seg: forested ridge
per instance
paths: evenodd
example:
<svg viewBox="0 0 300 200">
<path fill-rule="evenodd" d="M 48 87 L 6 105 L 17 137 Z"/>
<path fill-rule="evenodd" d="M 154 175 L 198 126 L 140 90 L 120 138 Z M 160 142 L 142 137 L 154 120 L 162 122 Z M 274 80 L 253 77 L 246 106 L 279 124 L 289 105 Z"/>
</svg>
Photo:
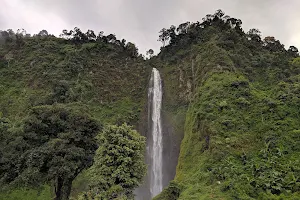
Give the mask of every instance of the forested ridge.
<svg viewBox="0 0 300 200">
<path fill-rule="evenodd" d="M 184 137 L 182 142 L 175 180 L 156 199 L 299 199 L 299 191 L 299 107 L 298 80 L 300 63 L 298 49 L 293 46 L 287 48 L 272 36 L 261 38 L 260 30 L 252 29 L 245 33 L 241 26 L 243 21 L 225 15 L 224 11 L 218 10 L 215 14 L 206 16 L 202 22 L 190 23 L 183 23 L 177 27 L 172 26 L 168 29 L 163 29 L 159 38 L 165 44 L 155 61 L 162 63 L 162 70 L 166 87 L 169 93 L 177 93 L 168 105 L 172 113 L 177 113 L 175 106 L 187 107 L 185 120 Z M 171 84 L 175 80 L 179 80 L 177 85 Z"/>
<path fill-rule="evenodd" d="M 0 199 L 69 199 L 69 195 L 76 199 L 86 195 L 100 199 L 104 198 L 102 191 L 106 191 L 106 197 L 113 196 L 130 198 L 134 188 L 138 186 L 145 172 L 145 166 L 143 162 L 144 148 L 144 138 L 134 131 L 137 127 L 142 106 L 145 102 L 144 98 L 148 77 L 144 59 L 139 55 L 135 45 L 124 40 L 119 41 L 113 34 L 105 36 L 102 31 L 96 37 L 93 30 L 83 34 L 79 28 L 69 31 L 64 30 L 60 38 L 49 34 L 44 30 L 36 35 L 30 36 L 20 29 L 16 34 L 11 30 L 1 32 L 1 57 L 0 88 L 1 146 L 1 188 L 4 190 Z M 121 173 L 122 169 L 135 166 L 136 174 L 129 171 Z M 117 170 L 115 181 L 110 175 Z M 98 161 L 105 160 L 104 165 Z M 101 150 L 108 145 L 109 149 Z M 105 137 L 106 132 L 112 134 Z M 121 147 L 127 147 L 125 152 Z M 111 181 L 105 181 L 109 176 Z M 97 158 L 94 165 L 94 157 Z M 74 185 L 71 193 L 71 185 Z"/>
<path fill-rule="evenodd" d="M 117 39 L 114 34 L 95 33 L 91 29 L 84 33 L 77 27 L 72 30 L 64 30 L 59 38 L 43 30 L 39 33 L 31 36 L 21 29 L 16 32 L 9 30 L 0 32 L 0 183 L 1 188 L 0 199 L 133 199 L 133 190 L 142 182 L 146 167 L 144 163 L 145 138 L 135 131 L 144 119 L 147 96 L 147 86 L 152 67 L 158 68 L 162 75 L 164 91 L 163 110 L 168 113 L 175 127 L 184 127 L 184 137 L 182 141 L 175 179 L 169 185 L 156 199 L 300 199 L 300 163 L 299 88 L 300 59 L 297 47 L 292 46 L 287 49 L 276 37 L 269 36 L 262 38 L 259 29 L 252 29 L 246 32 L 242 28 L 242 20 L 225 15 L 224 11 L 218 10 L 214 14 L 206 15 L 201 22 L 188 22 L 160 30 L 158 39 L 162 44 L 161 50 L 155 57 L 152 48 L 147 52 L 148 58 L 140 55 L 136 46 L 124 39 Z"/>
</svg>

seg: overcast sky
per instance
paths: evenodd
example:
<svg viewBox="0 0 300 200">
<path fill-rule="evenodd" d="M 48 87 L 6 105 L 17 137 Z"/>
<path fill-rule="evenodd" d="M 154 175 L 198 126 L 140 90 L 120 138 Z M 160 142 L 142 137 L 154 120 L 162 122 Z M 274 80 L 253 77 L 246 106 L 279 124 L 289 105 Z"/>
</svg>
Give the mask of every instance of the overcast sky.
<svg viewBox="0 0 300 200">
<path fill-rule="evenodd" d="M 241 19 L 243 22 L 243 28 L 246 32 L 251 28 L 257 28 L 262 31 L 263 36 L 274 36 L 282 42 L 287 47 L 293 45 L 300 49 L 300 0 L 25 0 L 0 0 L 0 30 L 24 28 L 28 33 L 35 34 L 45 28 L 50 34 L 59 35 L 63 29 L 72 29 L 76 26 L 85 32 L 90 28 L 96 32 L 103 31 L 107 34 L 112 33 L 116 34 L 119 39 L 123 38 L 136 44 L 142 54 L 151 47 L 157 53 L 161 44 L 157 40 L 159 30 L 188 21 L 194 22 L 199 21 L 207 14 L 212 14 L 218 9 L 222 9 L 229 16 Z"/>
</svg>

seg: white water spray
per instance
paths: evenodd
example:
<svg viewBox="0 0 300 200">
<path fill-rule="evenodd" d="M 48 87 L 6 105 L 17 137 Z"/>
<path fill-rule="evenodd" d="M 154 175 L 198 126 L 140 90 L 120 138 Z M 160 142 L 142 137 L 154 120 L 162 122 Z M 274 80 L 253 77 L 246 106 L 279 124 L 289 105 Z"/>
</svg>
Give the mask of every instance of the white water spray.
<svg viewBox="0 0 300 200">
<path fill-rule="evenodd" d="M 153 68 L 148 92 L 148 102 L 149 124 L 151 136 L 152 141 L 149 147 L 149 152 L 151 161 L 150 166 L 151 171 L 150 178 L 150 189 L 151 197 L 155 196 L 161 192 L 163 188 L 162 179 L 162 150 L 163 146 L 162 139 L 162 131 L 161 116 L 162 94 L 162 89 L 161 80 L 159 72 L 156 68 Z"/>
</svg>

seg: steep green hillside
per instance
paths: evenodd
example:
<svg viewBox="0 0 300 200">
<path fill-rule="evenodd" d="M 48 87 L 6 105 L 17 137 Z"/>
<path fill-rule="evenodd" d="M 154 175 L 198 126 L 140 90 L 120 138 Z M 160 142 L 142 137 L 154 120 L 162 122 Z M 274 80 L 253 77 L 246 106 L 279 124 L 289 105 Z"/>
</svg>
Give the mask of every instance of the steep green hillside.
<svg viewBox="0 0 300 200">
<path fill-rule="evenodd" d="M 137 50 L 133 44 L 129 43 L 125 45 L 117 43 L 114 38 L 110 41 L 91 40 L 67 40 L 50 36 L 34 36 L 36 37 L 24 38 L 21 46 L 13 43 L 9 43 L 0 47 L 0 82 L 1 102 L 0 109 L 4 117 L 13 118 L 17 116 L 22 118 L 29 107 L 36 105 L 44 104 L 61 103 L 85 106 L 96 116 L 104 120 L 110 119 L 110 122 L 137 120 L 139 116 L 136 116 L 140 104 L 145 91 L 145 86 L 147 83 L 146 66 L 142 57 L 137 55 Z M 127 119 L 120 119 L 123 117 Z"/>
<path fill-rule="evenodd" d="M 169 43 L 162 50 L 157 59 L 163 64 L 161 71 L 166 74 L 165 84 L 172 100 L 177 102 L 177 105 L 188 104 L 184 132 L 184 138 L 181 144 L 180 156 L 175 179 L 156 199 L 278 199 L 300 199 L 300 167 L 299 158 L 300 154 L 299 113 L 299 64 L 298 50 L 291 46 L 287 52 L 279 41 L 272 37 L 261 39 L 258 30 L 253 29 L 246 33 L 242 30 L 240 20 L 226 16 L 222 11 L 218 11 L 213 15 L 207 15 L 202 23 L 185 23 L 178 26 L 162 30 L 160 37 L 161 41 Z"/>
<path fill-rule="evenodd" d="M 73 33 L 65 31 L 62 39 L 47 34 L 30 37 L 17 33 L 9 32 L 9 37 L 2 33 L 0 40 L 4 42 L 0 46 L 0 118 L 9 123 L 10 132 L 14 133 L 22 129 L 23 119 L 27 116 L 30 109 L 35 106 L 40 105 L 63 104 L 67 107 L 89 113 L 94 118 L 104 124 L 118 124 L 127 123 L 135 126 L 139 123 L 140 116 L 146 100 L 147 87 L 149 70 L 142 56 L 140 56 L 134 44 L 117 40 L 113 34 L 105 36 L 100 32 L 97 37 L 90 31 L 85 34 L 75 27 Z M 46 199 L 50 198 L 50 188 L 47 187 L 41 191 L 21 188 L 13 191 L 9 194 L 0 194 L 0 199 Z M 88 180 L 83 172 L 73 184 L 73 191 L 75 195 L 88 187 Z"/>
<path fill-rule="evenodd" d="M 154 199 L 167 200 L 180 199 L 184 200 L 231 199 L 241 200 L 260 199 L 300 199 L 300 83 L 300 60 L 298 49 L 292 46 L 287 49 L 277 40 L 270 36 L 262 39 L 259 30 L 253 29 L 246 33 L 241 27 L 241 20 L 227 16 L 219 9 L 215 14 L 206 16 L 202 22 L 184 23 L 177 27 L 173 26 L 160 32 L 159 40 L 163 43 L 160 54 L 146 61 L 138 52 L 134 44 L 118 39 L 113 35 L 104 36 L 101 31 L 97 37 L 91 30 L 84 34 L 76 27 L 73 32 L 64 30 L 61 39 L 44 33 L 30 37 L 21 33 L 1 32 L 0 45 L 0 133 L 10 133 L 11 135 L 0 134 L 0 143 L 22 130 L 24 120 L 28 115 L 31 108 L 38 106 L 59 104 L 66 108 L 88 113 L 92 117 L 104 124 L 121 124 L 125 122 L 136 126 L 140 124 L 141 119 L 146 119 L 142 111 L 146 104 L 147 83 L 152 66 L 158 68 L 163 79 L 164 96 L 163 101 L 163 118 L 166 123 L 164 129 L 171 130 L 174 137 L 168 143 L 177 142 L 184 136 L 181 145 L 175 180 L 159 195 Z M 22 186 L 7 193 L 0 193 L 0 200 L 47 199 L 53 198 L 53 187 L 45 185 L 38 189 L 32 189 Z M 73 183 L 72 197 L 88 189 L 87 170 L 80 174 Z M 119 188 L 115 187 L 110 193 L 114 194 Z"/>
</svg>

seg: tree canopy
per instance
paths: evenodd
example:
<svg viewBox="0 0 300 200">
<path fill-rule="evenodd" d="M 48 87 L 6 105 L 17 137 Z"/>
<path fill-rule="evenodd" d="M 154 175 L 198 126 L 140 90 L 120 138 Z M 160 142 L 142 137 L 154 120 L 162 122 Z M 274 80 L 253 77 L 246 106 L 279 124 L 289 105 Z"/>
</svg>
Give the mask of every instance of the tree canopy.
<svg viewBox="0 0 300 200">
<path fill-rule="evenodd" d="M 1 167 L 2 176 L 1 181 L 1 185 L 14 184 L 22 184 L 30 186 L 38 186 L 45 183 L 50 184 L 54 184 L 55 192 L 55 200 L 67 200 L 70 194 L 72 182 L 79 173 L 93 164 L 93 159 L 97 146 L 95 137 L 99 132 L 101 128 L 97 121 L 82 113 L 76 112 L 59 105 L 47 106 L 34 107 L 31 111 L 29 117 L 25 120 L 23 131 L 14 139 L 10 143 L 9 151 L 2 153 L 4 154 Z"/>
<path fill-rule="evenodd" d="M 133 199 L 133 190 L 141 183 L 142 179 L 146 172 L 146 166 L 144 162 L 145 138 L 142 136 L 130 126 L 124 124 L 120 126 L 111 125 L 104 128 L 103 132 L 97 137 L 100 145 L 95 157 L 95 162 L 91 169 L 90 175 L 92 181 L 91 189 L 92 187 L 92 196 L 98 199 L 107 199 L 120 198 Z"/>
</svg>

